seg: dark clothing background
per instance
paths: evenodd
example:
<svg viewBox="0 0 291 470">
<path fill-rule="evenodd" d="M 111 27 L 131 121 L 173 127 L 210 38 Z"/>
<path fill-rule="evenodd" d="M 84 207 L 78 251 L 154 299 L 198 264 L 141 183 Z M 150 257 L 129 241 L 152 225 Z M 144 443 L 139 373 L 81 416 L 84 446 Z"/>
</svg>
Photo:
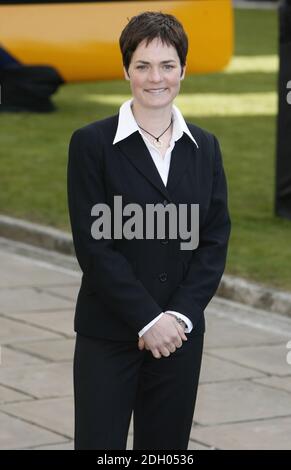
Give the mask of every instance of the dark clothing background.
<svg viewBox="0 0 291 470">
<path fill-rule="evenodd" d="M 186 450 L 188 445 L 195 405 L 199 377 L 204 334 L 195 336 L 189 335 L 188 340 L 170 356 L 155 359 L 150 351 L 138 349 L 137 342 L 117 341 L 105 340 L 77 335 L 74 362 L 75 414 L 75 450 L 106 450 L 125 449 L 132 410 L 134 410 L 134 437 L 133 450 L 175 449 Z"/>
</svg>

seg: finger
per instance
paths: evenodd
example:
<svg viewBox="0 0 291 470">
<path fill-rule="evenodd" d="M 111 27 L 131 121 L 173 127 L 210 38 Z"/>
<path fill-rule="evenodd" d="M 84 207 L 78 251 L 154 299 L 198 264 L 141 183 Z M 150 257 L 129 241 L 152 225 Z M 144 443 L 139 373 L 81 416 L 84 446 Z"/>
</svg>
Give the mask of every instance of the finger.
<svg viewBox="0 0 291 470">
<path fill-rule="evenodd" d="M 180 348 L 182 346 L 183 342 L 180 337 L 174 342 L 176 343 L 174 343 L 176 348 Z"/>
<path fill-rule="evenodd" d="M 171 352 L 168 346 L 167 347 L 165 346 L 161 347 L 160 348 L 160 353 L 165 357 L 169 357 Z M 172 348 L 172 345 L 171 346 Z"/>
<path fill-rule="evenodd" d="M 153 356 L 157 359 L 161 358 L 161 355 L 158 349 L 153 349 L 152 352 Z"/>
<path fill-rule="evenodd" d="M 174 338 L 171 344 L 174 345 L 175 348 L 180 347 L 181 347 L 183 343 L 182 339 L 183 341 L 182 335 L 181 337 L 182 332 L 180 331 L 178 331 L 179 334 Z"/>
<path fill-rule="evenodd" d="M 170 353 L 174 353 L 176 349 L 176 345 L 174 343 L 170 343 L 166 346 Z"/>
<path fill-rule="evenodd" d="M 177 326 L 180 336 L 183 340 L 187 341 L 188 339 L 184 331 L 184 329 L 182 325 L 178 324 L 177 325 Z"/>
<path fill-rule="evenodd" d="M 144 349 L 145 345 L 144 339 L 142 337 L 140 338 L 139 339 L 138 346 L 140 350 Z"/>
</svg>

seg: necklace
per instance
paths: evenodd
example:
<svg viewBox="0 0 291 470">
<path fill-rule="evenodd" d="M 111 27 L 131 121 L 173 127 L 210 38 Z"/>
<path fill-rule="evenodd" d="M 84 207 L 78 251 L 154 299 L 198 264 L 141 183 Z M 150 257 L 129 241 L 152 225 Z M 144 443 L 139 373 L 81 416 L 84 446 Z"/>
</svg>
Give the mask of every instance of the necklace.
<svg viewBox="0 0 291 470">
<path fill-rule="evenodd" d="M 156 140 L 153 142 L 156 147 L 161 148 L 163 146 L 163 142 L 159 140 L 161 136 L 165 134 L 165 132 L 169 129 L 172 124 L 173 121 L 171 117 L 171 121 L 168 127 L 157 137 L 152 134 L 140 126 L 138 125 L 140 128 L 150 135 Z"/>
</svg>

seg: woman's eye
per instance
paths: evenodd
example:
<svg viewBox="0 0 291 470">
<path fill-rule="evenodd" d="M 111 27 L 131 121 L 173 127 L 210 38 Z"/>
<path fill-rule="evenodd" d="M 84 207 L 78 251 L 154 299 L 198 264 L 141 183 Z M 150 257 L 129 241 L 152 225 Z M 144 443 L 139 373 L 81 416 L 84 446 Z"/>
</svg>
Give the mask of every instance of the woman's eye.
<svg viewBox="0 0 291 470">
<path fill-rule="evenodd" d="M 164 67 L 164 69 L 169 70 L 173 69 L 175 67 L 172 65 L 166 64 L 162 67 Z M 148 66 L 144 65 L 139 65 L 141 66 L 137 66 L 137 69 L 144 69 Z"/>
</svg>

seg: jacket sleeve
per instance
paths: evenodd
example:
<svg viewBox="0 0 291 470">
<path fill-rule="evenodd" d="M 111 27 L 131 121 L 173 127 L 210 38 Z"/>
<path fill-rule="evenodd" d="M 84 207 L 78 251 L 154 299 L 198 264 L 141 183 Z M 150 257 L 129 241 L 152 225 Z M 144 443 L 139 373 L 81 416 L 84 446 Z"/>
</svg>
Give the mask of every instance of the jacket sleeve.
<svg viewBox="0 0 291 470">
<path fill-rule="evenodd" d="M 114 242 L 111 238 L 96 240 L 91 236 L 91 227 L 95 219 L 91 215 L 92 207 L 98 203 L 106 203 L 106 190 L 104 182 L 102 156 L 101 140 L 98 135 L 98 129 L 83 128 L 74 132 L 70 140 L 67 176 L 67 184 L 69 213 L 76 256 L 82 271 L 90 281 L 90 286 L 109 310 L 123 319 L 137 334 L 143 327 L 161 313 L 162 309 L 155 301 L 135 275 L 130 263 L 122 253 L 116 249 Z"/>
<path fill-rule="evenodd" d="M 194 329 L 200 319 L 207 305 L 216 292 L 225 267 L 228 242 L 230 234 L 231 225 L 227 202 L 227 186 L 219 144 L 215 136 L 211 136 L 214 140 L 214 150 L 212 150 L 214 158 L 214 170 L 211 199 L 206 216 L 199 230 L 199 246 L 193 251 L 185 278 L 172 295 L 165 310 L 174 310 L 182 313 L 190 318 L 193 324 Z"/>
</svg>

